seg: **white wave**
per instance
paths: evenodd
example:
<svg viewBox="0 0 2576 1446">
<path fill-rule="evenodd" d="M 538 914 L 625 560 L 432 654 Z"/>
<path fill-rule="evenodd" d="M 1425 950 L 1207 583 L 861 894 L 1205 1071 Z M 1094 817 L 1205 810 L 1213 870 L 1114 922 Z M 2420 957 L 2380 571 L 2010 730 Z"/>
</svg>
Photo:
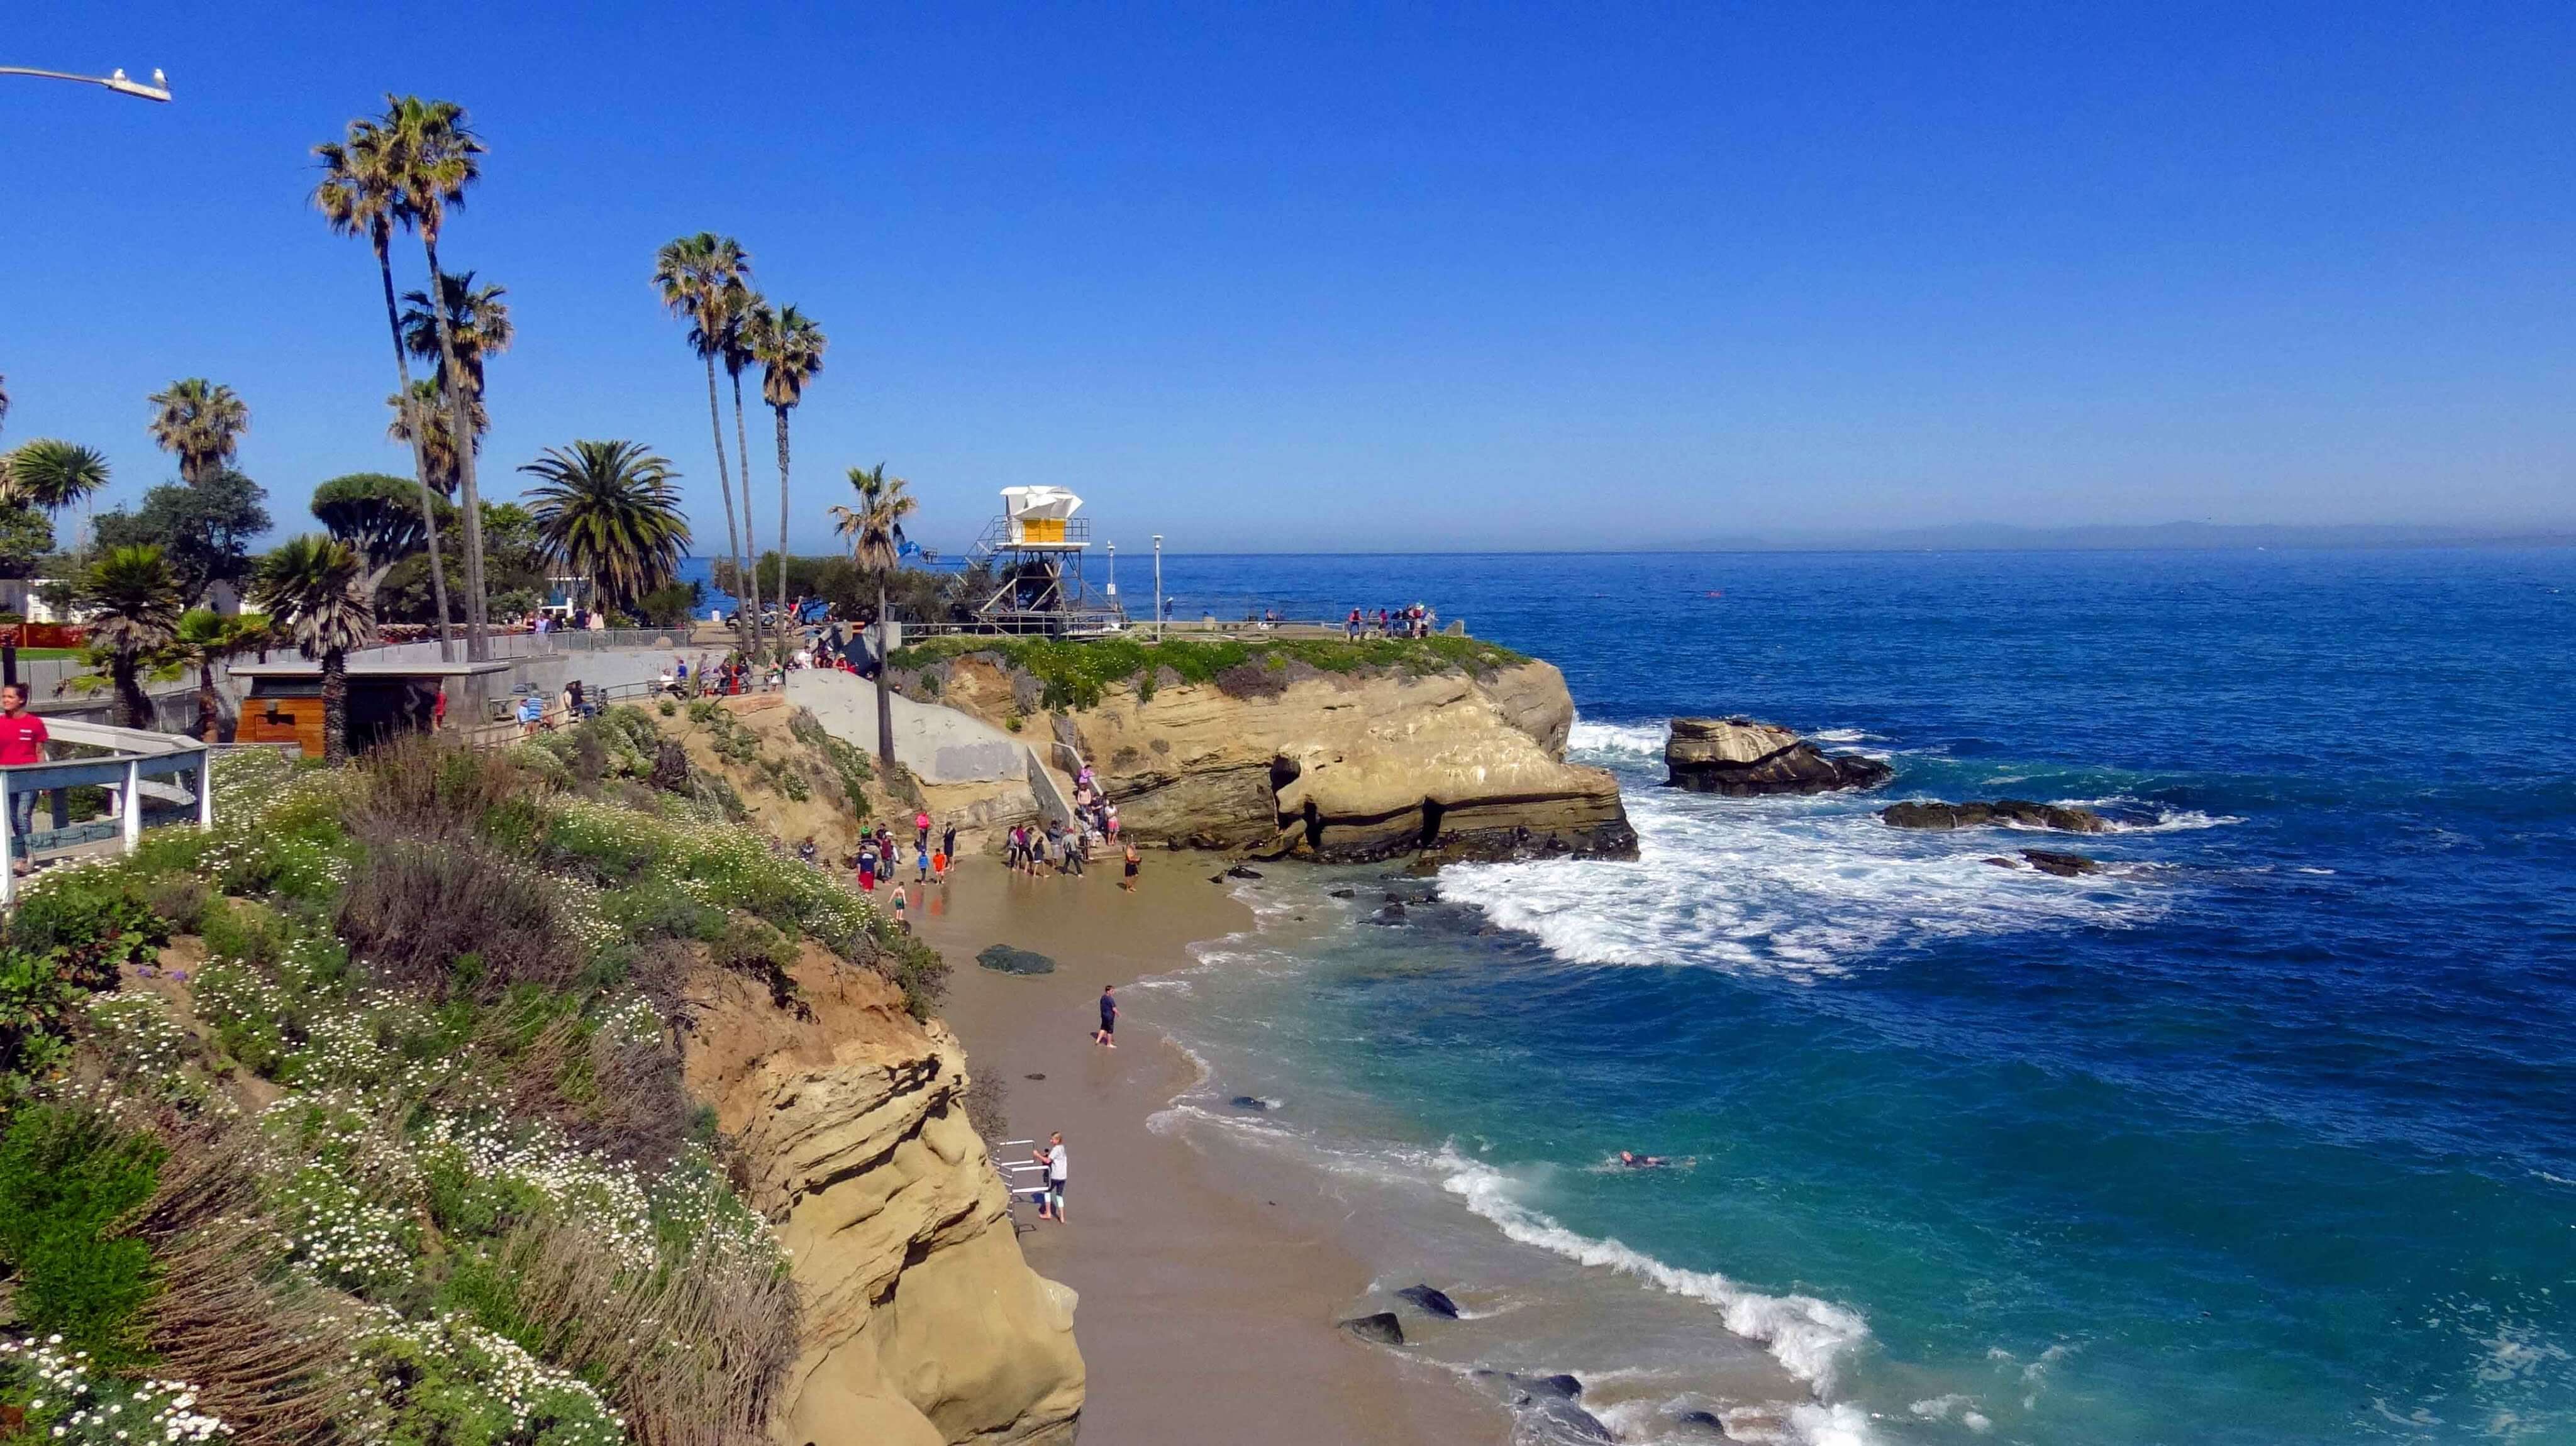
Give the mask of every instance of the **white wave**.
<svg viewBox="0 0 2576 1446">
<path fill-rule="evenodd" d="M 2113 795 L 2099 798 L 2066 800 L 2067 806 L 2095 809 L 2144 809 L 2156 814 L 2152 821 L 2132 822 L 2115 816 L 2106 820 L 2109 833 L 2161 833 L 2194 831 L 2245 823 L 2245 818 L 2228 815 L 2213 815 L 2200 810 L 2170 809 L 2126 795 Z"/>
<path fill-rule="evenodd" d="M 2117 925 L 2148 917 L 2161 907 L 2162 892 L 2113 879 L 2079 890 L 2030 871 L 1997 869 L 1951 840 L 1885 828 L 1862 800 L 1832 797 L 1741 800 L 1638 787 L 1625 796 L 1641 844 L 1638 861 L 1547 861 L 1452 865 L 1441 873 L 1442 898 L 1479 908 L 1495 924 L 1531 935 L 1563 960 L 1593 964 L 1700 964 L 1761 970 L 1803 980 L 1840 973 L 1854 960 L 1897 943 L 2081 925 Z"/>
<path fill-rule="evenodd" d="M 1569 751 L 1597 754 L 1629 755 L 1661 761 L 1670 733 L 1668 724 L 1620 724 L 1588 722 L 1579 718 L 1571 726 L 1568 743 Z"/>
<path fill-rule="evenodd" d="M 1865 1319 L 1849 1308 L 1804 1295 L 1774 1296 L 1746 1288 L 1720 1274 L 1677 1268 L 1612 1239 L 1596 1240 L 1573 1231 L 1547 1215 L 1524 1207 L 1512 1197 L 1509 1178 L 1497 1170 L 1443 1151 L 1451 1170 L 1442 1187 L 1461 1198 L 1471 1211 L 1495 1224 L 1508 1238 L 1552 1252 L 1583 1265 L 1607 1268 L 1647 1281 L 1672 1294 L 1717 1306 L 1728 1331 L 1763 1345 L 1782 1366 L 1822 1394 L 1830 1391 L 1839 1361 L 1869 1336 Z M 1856 1434 L 1838 1437 L 1804 1433 L 1817 1442 L 1864 1439 Z"/>
<path fill-rule="evenodd" d="M 1790 1413 L 1790 1423 L 1802 1442 L 1810 1446 L 1868 1446 L 1873 1439 L 1869 1427 L 1868 1413 L 1850 1404 L 1809 1404 L 1795 1406 Z"/>
<path fill-rule="evenodd" d="M 1846 744 L 1877 740 L 1882 736 L 1855 727 L 1823 730 L 1807 735 L 1813 741 L 1827 743 Z"/>
</svg>

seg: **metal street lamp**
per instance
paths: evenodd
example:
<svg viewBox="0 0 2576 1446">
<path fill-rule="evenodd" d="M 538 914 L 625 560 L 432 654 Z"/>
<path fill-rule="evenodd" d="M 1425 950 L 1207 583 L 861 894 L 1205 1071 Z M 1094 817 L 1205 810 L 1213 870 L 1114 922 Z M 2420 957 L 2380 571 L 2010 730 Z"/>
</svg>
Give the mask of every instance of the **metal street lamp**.
<svg viewBox="0 0 2576 1446">
<path fill-rule="evenodd" d="M 1107 542 L 1108 571 L 1107 594 L 1113 601 L 1117 596 L 1117 588 L 1115 570 L 1116 543 Z"/>
<path fill-rule="evenodd" d="M 1154 557 L 1155 591 L 1155 640 L 1159 643 L 1163 637 L 1164 606 L 1161 559 L 1163 538 L 1162 534 L 1154 534 L 1152 538 Z"/>
<path fill-rule="evenodd" d="M 152 82 L 148 85 L 130 79 L 121 68 L 113 70 L 109 76 L 101 77 L 31 68 L 0 66 L 0 74 L 47 78 L 98 85 L 119 93 L 166 104 L 173 99 L 164 72 L 156 67 L 152 74 Z"/>
</svg>

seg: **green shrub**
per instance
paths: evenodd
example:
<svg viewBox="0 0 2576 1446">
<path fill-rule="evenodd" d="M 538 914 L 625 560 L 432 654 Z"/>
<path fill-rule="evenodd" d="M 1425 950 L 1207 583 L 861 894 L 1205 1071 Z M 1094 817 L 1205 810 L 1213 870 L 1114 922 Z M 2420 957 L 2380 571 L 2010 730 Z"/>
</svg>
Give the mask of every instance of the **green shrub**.
<svg viewBox="0 0 2576 1446">
<path fill-rule="evenodd" d="M 635 939 L 662 938 L 711 940 L 722 935 L 726 920 L 722 911 L 710 907 L 669 878 L 648 874 L 630 887 L 611 891 L 603 897 L 603 909 Z"/>
<path fill-rule="evenodd" d="M 200 918 L 200 930 L 210 956 L 263 967 L 273 963 L 284 955 L 290 936 L 275 911 L 253 900 L 218 898 L 210 901 Z"/>
<path fill-rule="evenodd" d="M 147 1135 L 122 1130 L 102 1115 L 62 1106 L 40 1105 L 19 1111 L 0 1142 L 0 1257 L 16 1274 L 13 1308 L 21 1322 L 35 1332 L 62 1334 L 66 1343 L 111 1366 L 133 1361 L 141 1351 L 140 1313 L 158 1287 L 151 1251 L 143 1241 L 116 1234 L 122 1222 L 152 1198 L 166 1149 Z"/>
<path fill-rule="evenodd" d="M 28 892 L 7 925 L 7 942 L 11 947 L 55 957 L 70 983 L 89 989 L 114 989 L 120 967 L 151 962 L 169 939 L 169 923 L 144 900 L 133 878 L 123 869 L 83 866 L 58 873 Z"/>
<path fill-rule="evenodd" d="M 669 698 L 663 698 L 657 705 L 660 716 L 668 718 L 675 716 L 678 710 L 676 701 Z"/>
<path fill-rule="evenodd" d="M 0 1090 L 13 1099 L 54 1069 L 68 1050 L 62 1035 L 70 1012 L 88 992 L 72 984 L 53 957 L 13 948 L 0 948 Z"/>
<path fill-rule="evenodd" d="M 142 895 L 148 904 L 168 925 L 173 933 L 195 933 L 200 931 L 211 897 L 206 885 L 191 875 L 175 874 L 145 878 L 140 885 Z"/>
</svg>

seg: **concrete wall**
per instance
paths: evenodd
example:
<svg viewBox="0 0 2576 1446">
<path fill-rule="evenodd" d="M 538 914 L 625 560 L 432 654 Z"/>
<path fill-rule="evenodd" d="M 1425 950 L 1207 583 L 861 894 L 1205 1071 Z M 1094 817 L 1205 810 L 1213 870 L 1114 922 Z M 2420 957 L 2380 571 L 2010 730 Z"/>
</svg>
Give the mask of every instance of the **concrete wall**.
<svg viewBox="0 0 2576 1446">
<path fill-rule="evenodd" d="M 891 698 L 896 759 L 925 783 L 940 784 L 998 781 L 1025 777 L 1027 748 L 1020 740 L 960 711 L 896 695 Z M 875 755 L 878 751 L 875 684 L 854 675 L 817 669 L 789 672 L 787 692 L 790 703 L 810 709 L 828 732 Z"/>
</svg>

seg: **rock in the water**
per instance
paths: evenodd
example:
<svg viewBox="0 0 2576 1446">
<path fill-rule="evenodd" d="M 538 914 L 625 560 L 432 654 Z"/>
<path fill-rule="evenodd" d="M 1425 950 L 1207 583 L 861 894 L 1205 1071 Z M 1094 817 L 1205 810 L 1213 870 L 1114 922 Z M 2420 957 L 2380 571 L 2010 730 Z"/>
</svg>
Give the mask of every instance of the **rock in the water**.
<svg viewBox="0 0 2576 1446">
<path fill-rule="evenodd" d="M 1245 865 L 1238 864 L 1228 868 L 1225 872 L 1227 877 L 1250 880 L 1259 880 L 1264 876 L 1257 871 Z"/>
<path fill-rule="evenodd" d="M 1055 970 L 1055 962 L 1049 956 L 996 943 L 977 954 L 977 961 L 982 967 L 1000 972 L 1024 975 L 1048 974 Z"/>
<path fill-rule="evenodd" d="M 1910 801 L 1891 805 L 1881 811 L 1882 820 L 1892 827 L 1928 830 L 1946 830 L 2003 825 L 2082 833 L 2100 833 L 2109 830 L 2108 821 L 2090 809 L 2022 800 L 2004 799 L 1987 802 Z"/>
<path fill-rule="evenodd" d="M 1269 1102 L 1261 1098 L 1245 1095 L 1232 1097 L 1230 1102 L 1233 1107 L 1253 1112 L 1266 1112 L 1270 1107 Z"/>
<path fill-rule="evenodd" d="M 1617 1439 L 1601 1421 L 1568 1400 L 1542 1398 L 1530 1402 L 1525 1408 L 1531 1416 L 1543 1421 L 1553 1428 L 1555 1435 L 1544 1439 L 1589 1442 L 1612 1442 Z"/>
<path fill-rule="evenodd" d="M 1529 1375 L 1514 1373 L 1507 1376 L 1508 1383 L 1515 1389 L 1531 1398 L 1571 1401 L 1579 1399 L 1582 1393 L 1582 1385 L 1578 1378 L 1570 1374 Z"/>
<path fill-rule="evenodd" d="M 1851 754 L 1826 754 L 1788 728 L 1747 719 L 1679 718 L 1673 720 L 1666 752 L 1669 786 L 1733 796 L 1800 794 L 1873 787 L 1888 780 L 1894 771 L 1885 763 Z"/>
<path fill-rule="evenodd" d="M 2036 850 L 2023 850 L 2022 855 L 2033 867 L 2050 874 L 2062 877 L 2073 877 L 2101 872 L 2102 866 L 2099 861 L 2077 854 Z"/>
<path fill-rule="evenodd" d="M 1680 1413 L 1674 1419 L 1677 1425 L 1699 1427 L 1725 1434 L 1725 1424 L 1715 1413 L 1701 1408 Z"/>
<path fill-rule="evenodd" d="M 1341 1321 L 1338 1325 L 1360 1339 L 1387 1345 L 1404 1345 L 1404 1336 L 1399 1318 L 1391 1312 L 1378 1312 Z"/>
<path fill-rule="evenodd" d="M 1347 899 L 1355 897 L 1356 892 L 1354 888 L 1345 887 L 1336 889 L 1330 891 L 1330 897 L 1341 899 Z"/>
<path fill-rule="evenodd" d="M 1380 925 L 1391 926 L 1400 925 L 1406 922 L 1408 917 L 1406 906 L 1398 902 L 1385 904 L 1371 916 L 1369 922 Z"/>
<path fill-rule="evenodd" d="M 1448 1319 L 1458 1319 L 1460 1312 L 1454 1301 L 1443 1292 L 1426 1284 L 1419 1284 L 1396 1291 L 1396 1296 L 1415 1305 L 1429 1314 Z"/>
</svg>

